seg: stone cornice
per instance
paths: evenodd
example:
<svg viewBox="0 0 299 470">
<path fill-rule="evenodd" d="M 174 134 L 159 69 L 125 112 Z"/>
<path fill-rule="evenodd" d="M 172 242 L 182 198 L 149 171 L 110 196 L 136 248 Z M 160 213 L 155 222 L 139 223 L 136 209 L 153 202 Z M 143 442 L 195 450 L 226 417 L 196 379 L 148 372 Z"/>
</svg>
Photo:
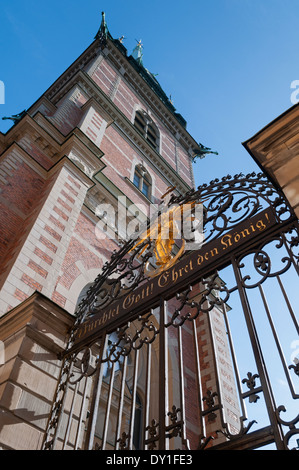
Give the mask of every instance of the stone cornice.
<svg viewBox="0 0 299 470">
<path fill-rule="evenodd" d="M 33 337 L 37 335 L 44 338 L 42 342 L 46 347 L 53 350 L 58 353 L 65 347 L 65 341 L 72 326 L 74 321 L 74 317 L 42 294 L 37 291 L 26 300 L 0 318 L 0 341 L 7 341 L 14 340 L 16 334 L 20 334 L 21 331 L 30 330 L 29 336 Z M 51 333 L 53 330 L 57 332 L 56 341 L 53 341 L 53 336 Z"/>
<path fill-rule="evenodd" d="M 7 153 L 15 151 L 19 154 L 26 163 L 29 166 L 35 171 L 43 178 L 46 179 L 63 167 L 66 167 L 79 178 L 79 180 L 83 183 L 89 188 L 93 187 L 95 183 L 83 170 L 83 169 L 65 155 L 60 158 L 48 171 L 39 163 L 24 149 L 16 142 L 13 142 L 0 156 L 0 161 L 6 157 Z"/>
<path fill-rule="evenodd" d="M 273 173 L 285 160 L 287 156 L 288 159 L 298 155 L 299 143 L 299 105 L 297 104 L 289 109 L 274 120 L 252 137 L 242 144 L 250 154 L 263 171 L 270 172 L 268 175 L 273 180 Z M 274 182 L 275 186 L 277 183 L 275 180 Z"/>
<path fill-rule="evenodd" d="M 104 154 L 79 128 L 75 128 L 66 136 L 59 132 L 49 119 L 38 112 L 33 118 L 27 115 L 18 123 L 10 129 L 3 139 L 3 148 L 2 155 L 15 144 L 27 153 L 17 141 L 26 134 L 30 135 L 33 141 L 37 143 L 48 158 L 51 158 L 53 166 L 67 154 L 70 154 L 70 151 L 77 152 L 77 161 L 73 160 L 75 164 L 82 167 L 83 171 L 90 177 L 102 170 L 106 165 L 100 160 Z"/>
</svg>

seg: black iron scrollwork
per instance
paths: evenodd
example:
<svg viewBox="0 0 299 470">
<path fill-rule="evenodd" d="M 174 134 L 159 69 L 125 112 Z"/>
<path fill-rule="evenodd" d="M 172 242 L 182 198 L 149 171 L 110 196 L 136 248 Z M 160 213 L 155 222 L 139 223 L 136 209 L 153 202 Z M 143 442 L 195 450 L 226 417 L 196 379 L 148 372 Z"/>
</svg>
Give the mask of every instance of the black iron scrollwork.
<svg viewBox="0 0 299 470">
<path fill-rule="evenodd" d="M 199 282 L 200 290 L 195 294 L 191 286 L 183 292 L 177 294 L 176 298 L 177 300 L 177 304 L 172 315 L 170 320 L 166 325 L 167 328 L 171 325 L 175 327 L 180 327 L 187 321 L 194 321 L 200 314 L 212 311 L 215 306 L 220 306 L 226 303 L 230 296 L 230 292 L 225 283 L 221 281 L 217 272 L 207 278 L 202 278 Z"/>
<path fill-rule="evenodd" d="M 259 278 L 257 282 L 252 281 L 252 275 L 245 275 L 242 279 L 242 283 L 243 287 L 252 289 L 263 283 L 266 279 L 278 276 L 288 271 L 292 264 L 292 258 L 285 249 L 284 239 L 282 235 L 278 235 L 274 237 L 266 237 L 266 239 L 256 247 L 239 258 L 238 268 L 242 271 L 250 272 L 248 265 L 248 260 L 253 265 L 254 273 L 258 275 Z M 276 251 L 280 249 L 284 250 L 284 255 L 280 260 L 280 266 L 274 266 L 273 260 L 270 253 L 272 246 L 272 244 L 275 245 L 276 254 L 280 252 Z M 277 254 L 275 258 L 276 262 L 278 258 Z"/>
<path fill-rule="evenodd" d="M 291 438 L 296 435 L 299 435 L 299 429 L 295 426 L 299 421 L 299 413 L 294 419 L 290 421 L 286 421 L 281 418 L 281 412 L 286 412 L 286 407 L 282 405 L 277 408 L 276 413 L 277 418 L 278 422 L 285 426 L 289 428 L 289 431 L 285 434 L 284 439 L 284 440 L 286 447 L 288 446 Z"/>
</svg>

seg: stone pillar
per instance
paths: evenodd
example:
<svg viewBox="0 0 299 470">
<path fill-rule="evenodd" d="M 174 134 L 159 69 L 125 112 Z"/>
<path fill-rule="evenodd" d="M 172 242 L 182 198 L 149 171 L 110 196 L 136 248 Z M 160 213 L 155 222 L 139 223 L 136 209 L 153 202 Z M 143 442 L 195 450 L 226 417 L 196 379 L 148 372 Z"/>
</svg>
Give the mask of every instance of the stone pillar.
<svg viewBox="0 0 299 470">
<path fill-rule="evenodd" d="M 74 320 L 72 316 L 56 304 L 41 294 L 37 292 L 0 319 L 0 343 L 2 353 L 0 359 L 0 449 L 11 450 L 37 450 L 41 448 L 60 373 L 61 363 L 57 355 L 64 350 L 66 338 Z"/>
</svg>

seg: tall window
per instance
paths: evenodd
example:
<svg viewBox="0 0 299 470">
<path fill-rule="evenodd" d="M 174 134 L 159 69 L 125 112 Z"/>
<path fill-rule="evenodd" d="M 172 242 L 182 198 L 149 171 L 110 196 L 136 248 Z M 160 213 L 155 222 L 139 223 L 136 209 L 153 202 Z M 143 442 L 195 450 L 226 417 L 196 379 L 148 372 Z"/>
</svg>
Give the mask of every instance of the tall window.
<svg viewBox="0 0 299 470">
<path fill-rule="evenodd" d="M 152 120 L 145 112 L 141 111 L 137 111 L 135 116 L 135 120 L 134 124 L 136 128 L 140 131 L 144 138 L 157 150 L 159 149 L 159 134 L 158 130 L 156 126 Z"/>
<path fill-rule="evenodd" d="M 150 199 L 151 197 L 151 191 L 152 187 L 151 178 L 149 174 L 145 168 L 141 165 L 137 165 L 135 169 L 134 177 L 133 182 L 136 187 L 148 198 Z"/>
</svg>

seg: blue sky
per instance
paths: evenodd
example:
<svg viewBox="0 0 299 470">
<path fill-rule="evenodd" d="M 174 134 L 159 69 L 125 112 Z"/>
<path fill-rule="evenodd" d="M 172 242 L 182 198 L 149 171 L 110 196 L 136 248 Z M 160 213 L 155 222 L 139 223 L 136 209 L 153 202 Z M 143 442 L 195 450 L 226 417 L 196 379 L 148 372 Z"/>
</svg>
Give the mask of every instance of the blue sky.
<svg viewBox="0 0 299 470">
<path fill-rule="evenodd" d="M 0 105 L 0 117 L 15 114 L 29 107 L 51 84 L 92 42 L 101 22 L 101 11 L 105 11 L 109 29 L 113 37 L 125 36 L 124 44 L 130 54 L 140 38 L 144 46 L 144 65 L 155 74 L 167 95 L 171 95 L 177 110 L 187 121 L 187 129 L 196 140 L 218 152 L 219 156 L 208 156 L 194 165 L 196 185 L 230 173 L 256 171 L 257 167 L 241 144 L 291 106 L 291 82 L 299 79 L 299 51 L 298 0 L 187 0 L 183 2 L 171 0 L 143 2 L 116 0 L 60 1 L 12 0 L 1 5 L 0 34 L 1 59 L 0 78 L 6 85 L 5 105 Z M 6 132 L 11 123 L 0 120 L 0 131 Z"/>
</svg>

